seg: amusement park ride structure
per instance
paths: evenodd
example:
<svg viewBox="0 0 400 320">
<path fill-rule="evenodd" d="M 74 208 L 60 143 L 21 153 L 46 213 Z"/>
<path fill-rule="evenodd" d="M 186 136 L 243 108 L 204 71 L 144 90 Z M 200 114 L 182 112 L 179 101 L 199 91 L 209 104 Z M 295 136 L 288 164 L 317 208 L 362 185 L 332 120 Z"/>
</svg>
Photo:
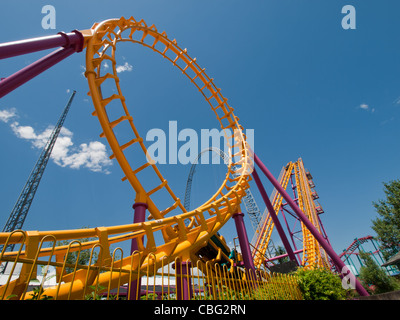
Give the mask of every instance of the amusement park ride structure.
<svg viewBox="0 0 400 320">
<path fill-rule="evenodd" d="M 229 156 L 223 151 L 218 148 L 214 147 L 210 147 L 201 151 L 193 162 L 188 176 L 185 192 L 184 200 L 184 204 L 185 208 L 189 211 L 190 207 L 191 193 L 191 189 L 194 175 L 197 164 L 202 155 L 209 152 L 213 152 L 217 154 L 222 159 L 225 164 L 229 164 Z M 255 232 L 259 227 L 260 229 L 261 214 L 260 210 L 249 188 L 245 190 L 246 194 L 243 198 L 244 203 L 246 208 L 246 211 L 249 216 L 252 227 Z"/>
<path fill-rule="evenodd" d="M 62 128 L 74 98 L 76 91 L 73 91 L 70 98 L 61 115 L 38 159 L 17 201 L 14 206 L 8 219 L 2 231 L 3 232 L 11 232 L 22 228 L 37 190 L 46 167 L 59 134 Z M 10 244 L 4 251 L 12 251 L 14 248 L 14 244 Z M 0 268 L 0 273 L 3 273 L 8 263 L 4 263 Z M 0 244 L 0 250 L 3 251 L 3 246 Z"/>
<path fill-rule="evenodd" d="M 59 134 L 62 128 L 76 92 L 75 90 L 71 96 L 60 117 L 53 131 L 41 153 L 38 160 L 35 165 L 26 184 L 23 189 L 2 231 L 3 232 L 11 232 L 22 228 L 35 195 L 47 164 Z"/>
<path fill-rule="evenodd" d="M 276 227 L 290 259 L 307 268 L 334 266 L 340 272 L 345 269 L 345 264 L 334 251 L 323 232 L 315 197 L 301 159 L 294 163 L 289 163 L 277 181 L 260 159 L 250 148 L 238 118 L 214 82 L 198 64 L 195 58 L 189 56 L 187 50 L 179 47 L 175 39 L 170 40 L 165 32 L 159 32 L 154 25 L 149 26 L 142 20 L 121 18 L 96 23 L 89 29 L 45 37 L 0 44 L 0 58 L 3 59 L 52 48 L 59 48 L 0 82 L 0 98 L 47 69 L 76 52 L 86 51 L 86 76 L 94 109 L 93 115 L 97 117 L 103 131 L 100 136 L 106 138 L 112 151 L 111 159 L 117 160 L 124 174 L 122 181 L 127 181 L 133 189 L 135 197 L 133 223 L 125 225 L 74 230 L 46 231 L 17 231 L 0 233 L 0 243 L 4 248 L 11 244 L 19 244 L 19 251 L 9 252 L 1 251 L 0 260 L 23 264 L 17 279 L 10 279 L 0 289 L 2 300 L 12 295 L 16 299 L 27 299 L 31 293 L 27 292 L 29 280 L 35 277 L 38 264 L 54 265 L 56 269 L 57 285 L 44 289 L 43 294 L 58 299 L 80 299 L 93 290 L 94 284 L 107 288 L 117 288 L 123 283 L 129 283 L 131 293 L 135 293 L 141 281 L 141 274 L 150 268 L 155 272 L 178 259 L 183 263 L 175 265 L 176 269 L 188 271 L 189 263 L 196 264 L 201 271 L 206 271 L 208 265 L 216 265 L 222 262 L 230 263 L 230 273 L 234 270 L 234 261 L 222 250 L 225 246 L 218 232 L 233 217 L 237 229 L 244 268 L 254 273 L 243 273 L 241 277 L 255 275 L 260 268 L 268 267 L 268 260 L 264 258 L 269 244 L 272 228 Z M 215 115 L 228 142 L 227 172 L 223 183 L 210 199 L 193 210 L 187 209 L 173 191 L 153 160 L 147 157 L 147 150 L 135 124 L 122 90 L 117 71 L 116 51 L 120 42 L 128 42 L 141 45 L 159 54 L 184 74 L 203 96 Z M 240 204 L 245 200 L 251 179 L 255 182 L 267 209 L 265 215 L 257 223 L 257 237 L 252 253 L 244 224 Z M 290 213 L 301 225 L 303 249 L 293 249 L 277 216 L 280 211 L 285 218 Z M 68 265 L 66 259 L 70 252 L 99 248 L 100 252 L 96 262 L 89 261 L 88 267 Z M 109 246 L 124 241 L 131 241 L 131 254 L 116 260 Z M 172 204 L 165 208 L 159 208 L 154 200 L 160 190 L 166 191 Z M 140 172 L 151 170 L 158 177 L 151 188 L 145 187 Z M 276 190 L 270 200 L 261 181 L 258 170 L 265 176 Z M 138 146 L 140 151 L 135 154 L 134 160 L 129 160 L 125 153 L 133 146 Z M 362 296 L 368 294 L 356 278 L 356 289 Z M 294 199 L 285 191 L 290 181 L 294 195 Z M 130 129 L 131 138 L 120 132 L 121 127 Z M 216 253 L 206 249 L 215 239 Z M 293 245 L 298 234 L 291 229 L 290 234 Z M 69 245 L 56 245 L 60 240 L 69 241 Z M 95 237 L 94 241 L 82 242 L 78 240 Z M 106 69 L 102 67 L 106 62 L 113 67 Z M 105 95 L 112 87 L 116 93 Z M 67 267 L 74 268 L 74 272 L 67 273 Z M 146 211 L 150 214 L 146 220 Z M 116 116 L 116 109 L 121 113 Z"/>
<path fill-rule="evenodd" d="M 292 251 L 288 241 L 286 239 L 277 217 L 280 211 L 287 228 L 294 250 L 293 254 L 298 265 L 307 266 L 318 266 L 328 268 L 331 266 L 326 253 L 315 238 L 307 228 L 295 214 L 288 207 L 287 203 L 284 203 L 282 195 L 275 190 L 271 197 L 274 210 L 272 214 L 265 210 L 262 220 L 262 225 L 256 231 L 253 241 L 254 248 L 252 254 L 257 268 L 275 259 L 265 259 L 272 232 L 275 226 L 279 228 L 278 232 L 282 239 L 287 253 Z M 298 159 L 298 161 L 289 163 L 282 169 L 278 179 L 281 186 L 286 189 L 290 183 L 294 199 L 297 204 L 306 215 L 309 221 L 316 227 L 318 231 L 325 239 L 329 244 L 329 241 L 321 221 L 320 216 L 323 212 L 322 208 L 316 200 L 319 198 L 314 188 L 315 188 L 310 172 L 305 169 L 302 159 Z M 289 227 L 289 217 L 294 218 L 295 223 Z M 304 248 L 299 249 L 299 242 Z"/>
<path fill-rule="evenodd" d="M 361 267 L 365 265 L 364 261 L 360 257 L 360 252 L 368 253 L 373 260 L 376 264 L 380 266 L 386 271 L 388 275 L 393 275 L 398 273 L 398 269 L 390 265 L 384 267 L 385 261 L 380 250 L 381 245 L 377 239 L 370 235 L 363 237 L 359 238 L 355 238 L 348 248 L 343 250 L 343 251 L 340 255 L 340 257 L 345 263 L 353 268 L 352 272 L 356 275 L 358 275 Z"/>
</svg>

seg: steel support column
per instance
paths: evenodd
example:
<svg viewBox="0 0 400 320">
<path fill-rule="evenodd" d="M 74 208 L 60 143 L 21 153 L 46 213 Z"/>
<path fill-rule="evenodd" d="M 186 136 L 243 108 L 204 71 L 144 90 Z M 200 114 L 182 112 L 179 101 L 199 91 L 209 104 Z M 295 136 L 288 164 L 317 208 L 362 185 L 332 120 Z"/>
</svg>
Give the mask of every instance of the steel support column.
<svg viewBox="0 0 400 320">
<path fill-rule="evenodd" d="M 0 44 L 0 59 L 3 59 L 15 56 L 43 50 L 60 46 L 62 47 L 52 52 L 44 57 L 25 67 L 13 74 L 0 81 L 0 99 L 20 86 L 61 61 L 73 54 L 73 53 L 82 51 L 84 40 L 83 35 L 78 31 L 74 31 L 68 34 L 62 33 L 54 36 L 38 38 L 28 40 L 18 41 Z"/>
<path fill-rule="evenodd" d="M 145 217 L 146 211 L 148 207 L 146 203 L 141 202 L 137 202 L 132 206 L 134 210 L 134 223 L 141 223 L 145 221 Z M 139 277 L 138 279 L 131 282 L 129 287 L 130 293 L 130 300 L 133 300 L 140 299 L 141 287 L 141 278 Z M 135 237 L 131 242 L 131 256 L 136 250 L 137 252 L 139 248 L 138 244 L 138 241 Z M 139 261 L 139 265 L 138 269 L 140 269 L 140 263 Z M 140 259 L 143 257 L 139 257 Z"/>
<path fill-rule="evenodd" d="M 255 168 L 254 167 L 252 174 L 252 175 L 257 186 L 264 201 L 268 211 L 272 219 L 282 241 L 286 251 L 287 252 L 290 259 L 291 260 L 295 261 L 298 266 L 298 263 L 288 240 L 284 231 L 276 214 L 274 209 L 264 188 L 257 172 Z"/>
</svg>

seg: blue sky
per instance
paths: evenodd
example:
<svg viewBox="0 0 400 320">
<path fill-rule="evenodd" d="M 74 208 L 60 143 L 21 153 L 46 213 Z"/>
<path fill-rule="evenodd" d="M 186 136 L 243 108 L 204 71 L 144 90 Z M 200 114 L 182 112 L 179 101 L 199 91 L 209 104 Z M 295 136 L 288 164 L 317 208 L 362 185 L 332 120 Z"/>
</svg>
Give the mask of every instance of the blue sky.
<svg viewBox="0 0 400 320">
<path fill-rule="evenodd" d="M 373 235 L 371 219 L 377 217 L 371 202 L 383 197 L 382 182 L 399 178 L 400 68 L 400 45 L 398 39 L 400 4 L 394 1 L 274 1 L 212 0 L 72 1 L 8 1 L 1 2 L 0 25 L 3 30 L 0 42 L 5 42 L 53 34 L 59 31 L 83 30 L 102 20 L 124 16 L 145 20 L 148 25 L 155 24 L 159 30 L 163 30 L 203 66 L 232 106 L 242 125 L 255 131 L 255 151 L 273 174 L 278 175 L 282 166 L 301 157 L 313 176 L 324 212 L 322 220 L 334 249 L 339 253 L 357 237 Z M 4 225 L 12 208 L 40 153 L 45 130 L 56 123 L 72 91 L 76 90 L 77 94 L 65 123 L 58 158 L 50 161 L 24 225 L 25 230 L 52 230 L 125 224 L 132 222 L 134 195 L 129 185 L 120 180 L 123 175 L 117 163 L 106 160 L 110 150 L 105 140 L 99 137 L 101 130 L 96 118 L 91 115 L 93 107 L 87 94 L 88 86 L 83 74 L 85 59 L 84 52 L 72 56 L 0 100 L 0 142 L 1 148 L 0 223 Z M 154 53 L 133 45 L 122 48 L 120 65 L 125 67 L 121 75 L 142 134 L 153 128 L 168 129 L 168 121 L 177 121 L 179 130 L 186 128 L 217 128 L 218 124 L 211 115 L 208 104 L 183 75 Z M 199 204 L 216 190 L 224 174 L 223 166 L 203 166 L 198 167 L 193 187 L 193 205 Z M 177 195 L 183 198 L 189 166 L 167 165 L 160 167 Z M 0 77 L 5 77 L 42 56 L 43 52 L 0 61 Z M 56 8 L 56 30 L 43 30 L 41 8 L 48 3 Z M 349 4 L 356 8 L 356 30 L 344 30 L 341 25 L 343 6 Z M 233 223 L 229 223 L 221 232 L 229 242 L 236 236 Z M 265 208 L 253 184 L 253 192 L 261 210 Z M 250 222 L 246 219 L 250 239 L 252 235 Z M 266 184 L 267 191 L 271 194 L 271 186 Z"/>
</svg>

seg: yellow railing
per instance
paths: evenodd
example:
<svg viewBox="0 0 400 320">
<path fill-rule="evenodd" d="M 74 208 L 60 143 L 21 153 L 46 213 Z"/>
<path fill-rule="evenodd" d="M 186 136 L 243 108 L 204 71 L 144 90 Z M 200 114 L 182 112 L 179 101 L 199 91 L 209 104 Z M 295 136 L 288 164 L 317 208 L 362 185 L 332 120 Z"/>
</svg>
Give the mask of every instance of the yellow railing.
<svg viewBox="0 0 400 320">
<path fill-rule="evenodd" d="M 303 299 L 297 284 L 297 279 L 294 275 L 276 274 L 270 274 L 263 270 L 253 273 L 241 267 L 232 268 L 228 265 L 222 266 L 218 264 L 204 263 L 199 260 L 195 261 L 186 260 L 182 262 L 179 258 L 171 259 L 167 256 L 160 259 L 152 253 L 144 257 L 140 252 L 135 252 L 126 258 L 123 257 L 123 250 L 118 247 L 110 255 L 111 261 L 104 266 L 104 251 L 101 244 L 95 241 L 85 242 L 74 240 L 63 246 L 64 251 L 63 260 L 58 252 L 62 246 L 53 239 L 47 238 L 41 240 L 38 246 L 38 250 L 33 254 L 21 246 L 18 251 L 10 253 L 3 249 L 0 255 L 1 263 L 8 263 L 5 273 L 0 276 L 0 300 L 49 299 L 55 300 L 66 299 L 88 300 L 93 299 L 147 299 L 168 300 L 185 299 L 208 300 L 298 300 Z M 60 286 L 65 282 L 71 284 L 68 294 L 59 295 Z M 136 269 L 128 269 L 120 262 L 130 260 L 129 265 L 136 265 Z M 81 286 L 81 296 L 73 295 L 74 286 Z M 16 231 L 12 236 L 26 238 L 26 233 L 22 231 Z M 109 277 L 109 282 L 99 279 L 105 276 Z M 128 284 L 136 289 L 131 291 Z M 47 252 L 44 259 L 42 252 Z M 81 260 L 85 255 L 87 259 Z M 91 248 L 87 245 L 92 243 Z"/>
</svg>

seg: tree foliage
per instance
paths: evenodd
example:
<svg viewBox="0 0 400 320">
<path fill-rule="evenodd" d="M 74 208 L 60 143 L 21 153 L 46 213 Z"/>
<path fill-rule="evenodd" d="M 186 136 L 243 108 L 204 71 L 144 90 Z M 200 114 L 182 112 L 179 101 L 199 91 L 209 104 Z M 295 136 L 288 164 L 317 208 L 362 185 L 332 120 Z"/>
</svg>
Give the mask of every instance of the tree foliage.
<svg viewBox="0 0 400 320">
<path fill-rule="evenodd" d="M 284 247 L 280 246 L 279 245 L 276 249 L 276 256 L 278 256 L 286 254 L 286 251 Z M 289 257 L 288 256 L 286 257 L 280 258 L 276 261 L 278 261 L 278 263 L 283 263 L 289 261 Z"/>
<path fill-rule="evenodd" d="M 70 252 L 66 258 L 66 263 L 70 265 L 86 265 L 89 263 L 91 256 L 92 258 L 92 264 L 97 261 L 98 256 L 98 252 L 96 252 L 95 248 L 91 248 L 93 249 L 87 249 Z M 60 246 L 65 245 L 65 246 L 69 245 L 70 241 L 64 240 L 60 241 L 57 241 L 57 246 Z M 97 238 L 86 238 L 79 241 L 83 244 L 86 242 L 92 241 L 96 239 Z M 66 273 L 70 273 L 74 271 L 74 267 L 66 267 Z"/>
<path fill-rule="evenodd" d="M 359 277 L 364 283 L 368 285 L 367 290 L 371 293 L 378 294 L 382 293 L 396 290 L 400 289 L 400 287 L 396 280 L 387 274 L 371 257 L 367 252 L 360 251 L 360 258 L 363 260 L 364 264 L 360 269 Z"/>
<path fill-rule="evenodd" d="M 342 287 L 342 283 L 340 277 L 336 274 L 324 268 L 310 269 L 298 268 L 296 272 L 299 280 L 298 281 L 299 287 L 302 293 L 305 300 L 345 300 L 347 295 L 347 291 Z"/>
<path fill-rule="evenodd" d="M 384 192 L 386 196 L 385 200 L 380 200 L 372 203 L 378 213 L 379 217 L 372 221 L 373 225 L 372 228 L 376 233 L 382 244 L 380 249 L 385 260 L 388 259 L 399 251 L 400 245 L 400 180 L 395 180 L 387 183 L 383 182 L 384 188 Z M 400 263 L 396 266 L 400 269 Z"/>
</svg>

